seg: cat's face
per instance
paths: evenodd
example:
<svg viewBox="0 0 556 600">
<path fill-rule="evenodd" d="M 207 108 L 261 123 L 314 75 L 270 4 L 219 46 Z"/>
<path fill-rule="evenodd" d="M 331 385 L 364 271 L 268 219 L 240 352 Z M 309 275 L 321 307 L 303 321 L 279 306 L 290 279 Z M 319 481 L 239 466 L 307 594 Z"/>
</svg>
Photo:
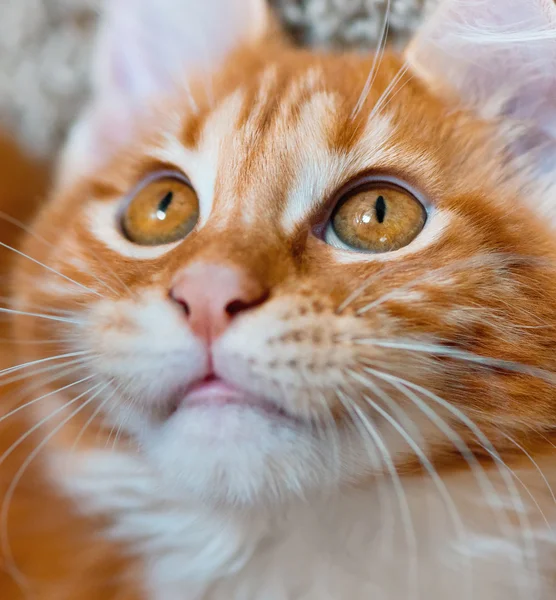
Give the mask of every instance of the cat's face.
<svg viewBox="0 0 556 600">
<path fill-rule="evenodd" d="M 51 319 L 22 316 L 15 322 L 17 339 L 59 339 L 56 350 L 79 362 L 75 370 L 50 383 L 52 389 L 87 380 L 52 397 L 61 405 L 76 398 L 64 414 L 83 429 L 95 421 L 108 424 L 104 436 L 89 443 L 105 446 L 114 428 L 169 485 L 211 499 L 245 502 L 308 492 L 344 481 L 361 481 L 375 471 L 412 468 L 425 461 L 465 466 L 462 450 L 487 445 L 472 423 L 502 452 L 512 446 L 497 430 L 514 436 L 556 424 L 556 405 L 548 372 L 554 370 L 556 245 L 527 195 L 540 192 L 516 172 L 493 126 L 460 109 L 455 101 L 436 98 L 401 59 L 386 53 L 368 87 L 374 57 L 314 55 L 269 42 L 240 52 L 223 68 L 165 96 L 153 118 L 132 132 L 105 164 L 77 174 L 56 193 L 35 224 L 38 238 L 29 237 L 25 251 L 44 265 L 22 260 L 15 282 L 17 311 L 50 313 Z"/>
</svg>

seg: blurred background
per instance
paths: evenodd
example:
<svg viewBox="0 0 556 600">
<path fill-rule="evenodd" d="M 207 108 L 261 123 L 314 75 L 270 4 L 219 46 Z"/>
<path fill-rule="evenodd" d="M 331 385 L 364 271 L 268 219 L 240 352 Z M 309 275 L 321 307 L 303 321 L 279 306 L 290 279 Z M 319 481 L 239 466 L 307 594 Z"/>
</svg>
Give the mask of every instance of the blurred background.
<svg viewBox="0 0 556 600">
<path fill-rule="evenodd" d="M 15 135 L 25 149 L 41 159 L 51 159 L 64 138 L 65 132 L 87 96 L 88 66 L 98 13 L 103 0 L 0 0 L 0 128 Z M 370 49 L 376 46 L 388 0 L 270 0 L 276 11 L 294 37 L 302 43 L 319 46 Z M 390 42 L 399 47 L 403 46 L 422 17 L 424 11 L 437 0 L 390 0 Z"/>
</svg>

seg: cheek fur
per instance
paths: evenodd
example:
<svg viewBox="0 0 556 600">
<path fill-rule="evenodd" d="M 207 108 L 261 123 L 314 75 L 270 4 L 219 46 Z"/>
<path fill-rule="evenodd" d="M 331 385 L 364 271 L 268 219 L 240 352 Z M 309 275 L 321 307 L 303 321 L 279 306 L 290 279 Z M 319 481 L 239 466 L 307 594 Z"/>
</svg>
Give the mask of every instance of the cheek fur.
<svg viewBox="0 0 556 600">
<path fill-rule="evenodd" d="M 205 372 L 208 359 L 206 349 L 189 331 L 180 311 L 166 300 L 151 291 L 137 294 L 136 299 L 98 301 L 89 309 L 81 340 L 83 347 L 92 351 L 95 357 L 94 368 L 102 376 L 113 380 L 123 389 L 122 394 L 135 400 L 140 407 L 142 403 L 164 400 Z"/>
</svg>

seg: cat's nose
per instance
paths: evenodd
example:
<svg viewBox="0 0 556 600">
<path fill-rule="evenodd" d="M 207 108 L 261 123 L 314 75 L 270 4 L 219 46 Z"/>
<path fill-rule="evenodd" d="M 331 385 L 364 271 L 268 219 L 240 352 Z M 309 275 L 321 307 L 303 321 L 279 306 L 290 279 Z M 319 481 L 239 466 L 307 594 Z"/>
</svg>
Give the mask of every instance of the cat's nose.
<svg viewBox="0 0 556 600">
<path fill-rule="evenodd" d="M 190 327 L 195 335 L 209 343 L 216 339 L 224 332 L 236 315 L 263 303 L 268 296 L 268 292 L 260 282 L 239 267 L 200 263 L 196 263 L 188 267 L 178 275 L 170 292 L 171 298 L 182 306 Z"/>
</svg>

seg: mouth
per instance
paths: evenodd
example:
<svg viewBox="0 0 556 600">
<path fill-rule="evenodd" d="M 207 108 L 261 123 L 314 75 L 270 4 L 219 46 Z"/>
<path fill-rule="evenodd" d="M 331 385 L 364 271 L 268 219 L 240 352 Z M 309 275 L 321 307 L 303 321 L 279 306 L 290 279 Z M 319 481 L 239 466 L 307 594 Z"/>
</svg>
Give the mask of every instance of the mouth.
<svg viewBox="0 0 556 600">
<path fill-rule="evenodd" d="M 173 412 L 198 409 L 217 410 L 227 407 L 235 407 L 239 409 L 251 410 L 259 412 L 270 418 L 292 421 L 297 420 L 273 402 L 265 398 L 251 394 L 216 375 L 212 374 L 192 384 L 175 404 Z"/>
</svg>

